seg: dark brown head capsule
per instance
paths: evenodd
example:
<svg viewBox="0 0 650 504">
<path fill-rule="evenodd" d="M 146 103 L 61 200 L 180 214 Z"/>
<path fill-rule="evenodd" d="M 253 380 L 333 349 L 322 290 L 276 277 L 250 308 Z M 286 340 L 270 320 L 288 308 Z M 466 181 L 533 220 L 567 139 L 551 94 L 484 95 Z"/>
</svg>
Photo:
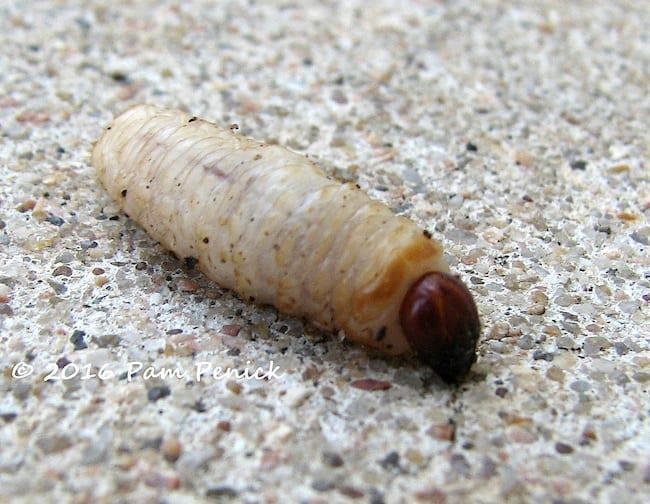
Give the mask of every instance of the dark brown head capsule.
<svg viewBox="0 0 650 504">
<path fill-rule="evenodd" d="M 421 359 L 432 367 L 442 379 L 448 382 L 457 382 L 462 379 L 476 359 L 476 347 L 480 332 L 480 326 L 477 309 L 471 294 L 463 283 L 455 276 L 438 272 L 432 272 L 424 275 L 415 282 L 406 293 L 400 309 L 400 323 L 408 342 Z"/>
</svg>

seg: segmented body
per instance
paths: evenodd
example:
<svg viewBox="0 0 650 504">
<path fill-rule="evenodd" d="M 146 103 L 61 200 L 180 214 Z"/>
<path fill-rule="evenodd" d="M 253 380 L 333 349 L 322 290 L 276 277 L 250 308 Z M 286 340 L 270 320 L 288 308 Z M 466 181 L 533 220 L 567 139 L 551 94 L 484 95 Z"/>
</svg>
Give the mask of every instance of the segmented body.
<svg viewBox="0 0 650 504">
<path fill-rule="evenodd" d="M 149 234 L 180 257 L 194 257 L 205 275 L 244 298 L 271 304 L 287 314 L 304 316 L 322 329 L 344 330 L 348 338 L 391 354 L 411 352 L 399 322 L 399 307 L 409 286 L 423 274 L 432 271 L 448 272 L 440 245 L 407 218 L 395 216 L 386 206 L 373 200 L 352 184 L 342 184 L 329 178 L 308 158 L 276 145 L 266 145 L 187 114 L 144 105 L 135 107 L 116 118 L 94 147 L 92 160 L 106 189 L 128 215 L 146 229 Z"/>
</svg>

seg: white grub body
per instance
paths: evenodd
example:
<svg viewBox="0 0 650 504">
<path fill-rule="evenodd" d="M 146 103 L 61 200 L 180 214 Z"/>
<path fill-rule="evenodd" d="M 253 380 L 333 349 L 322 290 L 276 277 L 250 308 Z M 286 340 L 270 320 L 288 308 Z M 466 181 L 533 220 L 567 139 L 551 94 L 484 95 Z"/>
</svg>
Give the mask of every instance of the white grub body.
<svg viewBox="0 0 650 504">
<path fill-rule="evenodd" d="M 276 145 L 267 145 L 181 112 L 144 105 L 133 107 L 115 119 L 94 147 L 92 161 L 104 186 L 125 212 L 161 244 L 181 258 L 194 257 L 199 267 L 210 279 L 248 299 L 273 305 L 287 314 L 302 316 L 321 328 L 333 331 L 342 329 L 349 339 L 381 350 L 391 355 L 412 352 L 400 326 L 399 309 L 407 290 L 421 275 L 433 271 L 449 271 L 442 257 L 442 247 L 408 219 L 396 216 L 384 205 L 371 199 L 353 184 L 343 184 L 329 178 L 308 158 Z"/>
</svg>

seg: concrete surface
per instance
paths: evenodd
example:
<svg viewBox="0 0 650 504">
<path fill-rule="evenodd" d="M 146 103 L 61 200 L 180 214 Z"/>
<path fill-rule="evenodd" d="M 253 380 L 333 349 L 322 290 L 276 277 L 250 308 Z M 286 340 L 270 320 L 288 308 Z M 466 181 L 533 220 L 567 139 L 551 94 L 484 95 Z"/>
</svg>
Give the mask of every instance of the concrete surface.
<svg viewBox="0 0 650 504">
<path fill-rule="evenodd" d="M 648 255 L 650 108 L 650 3 L 633 1 L 275 2 L 75 1 L 1 2 L 0 17 L 0 500 L 22 502 L 196 502 L 231 499 L 246 502 L 648 502 L 650 490 Z M 474 292 L 484 327 L 479 359 L 465 385 L 449 389 L 416 361 L 384 359 L 269 309 L 242 302 L 172 258 L 114 207 L 89 166 L 90 146 L 113 115 L 140 101 L 183 108 L 226 125 L 237 122 L 244 134 L 281 143 L 318 159 L 330 174 L 357 181 L 367 192 L 431 230 L 444 243 L 449 260 Z M 273 360 L 283 377 L 243 382 L 193 377 L 198 363 L 235 368 L 267 366 Z M 154 377 L 143 369 L 129 380 L 128 369 L 138 362 L 158 370 L 182 368 L 183 376 Z M 363 388 L 366 377 L 380 382 L 374 392 Z"/>
</svg>

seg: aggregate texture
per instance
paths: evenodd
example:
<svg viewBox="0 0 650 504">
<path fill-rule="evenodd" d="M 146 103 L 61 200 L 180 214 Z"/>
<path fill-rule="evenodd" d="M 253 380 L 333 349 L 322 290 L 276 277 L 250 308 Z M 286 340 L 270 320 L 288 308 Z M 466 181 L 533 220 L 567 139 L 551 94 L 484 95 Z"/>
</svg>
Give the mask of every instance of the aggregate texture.
<svg viewBox="0 0 650 504">
<path fill-rule="evenodd" d="M 29 502 L 447 502 L 647 502 L 650 494 L 649 353 L 650 129 L 650 3 L 638 1 L 480 1 L 384 2 L 33 1 L 0 2 L 0 501 Z M 446 259 L 474 293 L 483 326 L 478 359 L 465 384 L 450 388 L 414 359 L 385 358 L 272 309 L 244 301 L 203 277 L 191 263 L 178 261 L 117 209 L 90 166 L 91 146 L 114 116 L 139 102 L 179 109 L 310 156 L 331 176 L 358 183 L 366 193 L 422 226 L 444 243 Z M 268 367 L 271 360 L 282 376 L 261 380 L 213 379 L 212 368 Z M 153 377 L 151 371 L 179 368 L 183 374 Z M 128 372 L 137 361 L 145 367 L 132 377 Z"/>
</svg>

